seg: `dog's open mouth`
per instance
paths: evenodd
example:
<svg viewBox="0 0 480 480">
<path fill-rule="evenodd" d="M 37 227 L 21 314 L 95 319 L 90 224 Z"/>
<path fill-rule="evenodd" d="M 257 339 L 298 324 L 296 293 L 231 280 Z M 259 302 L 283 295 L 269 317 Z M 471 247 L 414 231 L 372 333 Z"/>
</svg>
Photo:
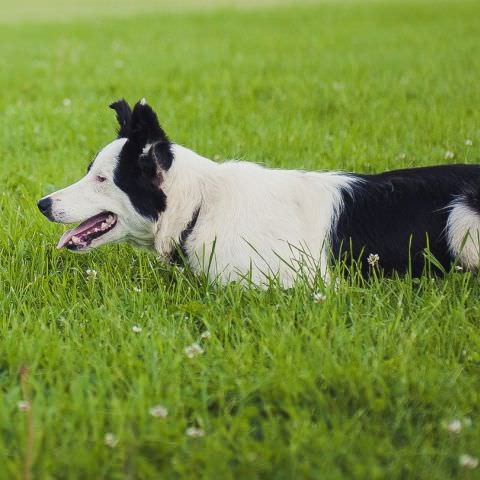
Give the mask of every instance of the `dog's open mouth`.
<svg viewBox="0 0 480 480">
<path fill-rule="evenodd" d="M 104 212 L 90 218 L 79 225 L 75 228 L 67 231 L 61 237 L 57 246 L 58 249 L 65 247 L 71 250 L 80 250 L 89 246 L 92 242 L 94 240 L 104 235 L 115 227 L 117 220 L 117 216 L 110 212 Z"/>
</svg>

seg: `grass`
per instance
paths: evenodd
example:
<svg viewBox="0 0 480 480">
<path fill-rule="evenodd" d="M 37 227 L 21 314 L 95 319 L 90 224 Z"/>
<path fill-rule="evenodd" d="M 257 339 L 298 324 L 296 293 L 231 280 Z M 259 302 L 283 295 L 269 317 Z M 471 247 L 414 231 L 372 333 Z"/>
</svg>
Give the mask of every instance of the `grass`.
<svg viewBox="0 0 480 480">
<path fill-rule="evenodd" d="M 43 479 L 252 478 L 262 479 L 421 478 L 428 479 L 479 478 L 479 469 L 470 472 L 458 466 L 461 453 L 480 457 L 480 288 L 477 275 L 452 271 L 443 278 L 374 278 L 367 284 L 353 278 L 334 287 L 316 286 L 327 298 L 316 304 L 308 286 L 262 291 L 210 285 L 178 269 L 159 263 L 154 255 L 124 246 L 111 246 L 82 257 L 54 250 L 62 227 L 45 222 L 34 206 L 39 197 L 79 178 L 98 148 L 112 139 L 115 123 L 107 104 L 122 95 L 132 101 L 145 96 L 157 109 L 170 137 L 213 158 L 244 158 L 278 167 L 378 171 L 389 168 L 446 163 L 445 151 L 453 151 L 457 162 L 480 162 L 480 3 L 466 0 L 409 2 L 379 1 L 236 10 L 227 8 L 175 13 L 163 11 L 122 17 L 95 14 L 62 20 L 11 18 L 0 27 L 0 157 L 0 209 L 3 229 L 0 240 L 0 479 L 27 478 Z M 469 417 L 473 424 L 454 435 L 445 430 L 445 422 Z M 205 353 L 189 360 L 183 349 L 199 341 Z M 148 410 L 159 403 L 169 409 L 166 419 L 152 417 Z M 186 436 L 186 429 L 193 426 L 206 432 L 200 439 Z M 103 439 L 112 432 L 118 442 L 112 449 Z M 18 408 L 19 400 L 31 400 L 29 413 Z M 88 279 L 87 268 L 98 271 L 97 279 Z M 199 339 L 205 329 L 212 337 Z"/>
</svg>

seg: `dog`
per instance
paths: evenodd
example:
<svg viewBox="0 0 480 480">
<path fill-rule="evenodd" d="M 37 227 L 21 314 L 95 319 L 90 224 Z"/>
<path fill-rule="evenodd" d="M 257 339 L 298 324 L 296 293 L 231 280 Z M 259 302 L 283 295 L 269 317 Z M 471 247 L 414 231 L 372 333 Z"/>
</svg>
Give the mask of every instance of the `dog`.
<svg viewBox="0 0 480 480">
<path fill-rule="evenodd" d="M 358 265 L 362 273 L 368 275 L 374 268 L 388 274 L 395 272 L 421 276 L 433 256 L 435 269 L 448 270 L 455 263 L 459 269 L 475 270 L 479 263 L 480 193 L 480 167 L 473 165 L 450 165 L 399 170 L 370 175 L 339 172 L 315 172 L 266 168 L 257 164 L 241 161 L 215 162 L 169 140 L 153 109 L 142 99 L 132 109 L 124 99 L 111 103 L 119 125 L 116 138 L 99 152 L 89 166 L 86 175 L 76 183 L 41 199 L 38 204 L 41 213 L 54 222 L 80 225 L 64 233 L 57 246 L 75 252 L 85 252 L 109 243 L 125 241 L 154 250 L 166 261 L 186 262 L 197 273 L 203 273 L 223 283 L 235 281 L 266 285 L 274 278 L 287 288 L 301 278 L 313 279 L 318 274 L 328 282 L 330 266 L 336 262 Z"/>
</svg>

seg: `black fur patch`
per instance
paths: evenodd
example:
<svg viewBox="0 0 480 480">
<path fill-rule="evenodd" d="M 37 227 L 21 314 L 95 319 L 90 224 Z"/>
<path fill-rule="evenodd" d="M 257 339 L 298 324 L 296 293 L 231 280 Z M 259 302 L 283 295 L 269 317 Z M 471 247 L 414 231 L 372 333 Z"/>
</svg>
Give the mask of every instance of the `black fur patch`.
<svg viewBox="0 0 480 480">
<path fill-rule="evenodd" d="M 148 104 L 138 102 L 134 107 L 130 120 L 129 127 L 129 132 L 127 138 L 144 146 L 148 143 L 152 143 L 161 141 L 170 143 L 166 134 L 160 125 L 156 114 Z"/>
<path fill-rule="evenodd" d="M 445 231 L 451 202 L 457 198 L 462 197 L 469 199 L 472 208 L 480 212 L 480 167 L 469 165 L 451 165 L 445 166 L 400 170 L 374 175 L 352 175 L 358 182 L 349 190 L 342 190 L 343 206 L 332 235 L 332 252 L 335 259 L 345 258 L 348 266 L 352 261 L 360 260 L 363 274 L 368 274 L 370 268 L 367 261 L 368 254 L 378 254 L 380 258 L 379 265 L 387 275 L 394 271 L 405 273 L 409 271 L 416 277 L 423 273 L 425 262 L 424 252 L 427 247 L 443 268 L 449 269 L 453 259 L 449 250 Z"/>
<path fill-rule="evenodd" d="M 197 208 L 194 213 L 190 222 L 186 225 L 185 229 L 181 232 L 178 245 L 176 247 L 172 252 L 170 256 L 170 263 L 177 265 L 182 265 L 188 258 L 186 247 L 186 243 L 189 237 L 192 233 L 196 225 L 200 212 L 200 208 Z"/>
<path fill-rule="evenodd" d="M 143 161 L 145 156 L 142 153 L 142 147 L 132 141 L 128 140 L 125 144 L 120 154 L 117 166 L 114 172 L 114 183 L 127 194 L 134 208 L 142 215 L 154 221 L 158 219 L 158 215 L 166 209 L 166 196 L 159 186 L 157 178 L 157 174 L 152 172 L 150 168 L 145 168 L 146 165 L 150 166 L 150 163 Z"/>
<path fill-rule="evenodd" d="M 171 150 L 171 144 L 167 139 L 165 140 L 159 141 L 153 144 L 149 152 L 156 164 L 158 164 L 163 170 L 167 170 L 171 167 L 173 160 L 173 154 Z"/>
<path fill-rule="evenodd" d="M 115 110 L 117 120 L 119 124 L 119 128 L 117 132 L 118 138 L 127 138 L 129 134 L 129 130 L 132 113 L 131 109 L 128 103 L 123 99 L 121 99 L 109 105 L 111 109 Z"/>
<path fill-rule="evenodd" d="M 156 115 L 150 106 L 138 102 L 135 106 L 124 129 L 127 133 L 127 140 L 120 154 L 117 166 L 114 172 L 114 183 L 128 195 L 132 204 L 139 213 L 152 220 L 156 220 L 159 214 L 166 209 L 166 196 L 160 187 L 162 180 L 162 172 L 169 169 L 173 161 L 173 154 L 171 150 L 171 143 L 159 123 Z M 153 144 L 145 154 L 144 149 L 149 144 Z"/>
</svg>

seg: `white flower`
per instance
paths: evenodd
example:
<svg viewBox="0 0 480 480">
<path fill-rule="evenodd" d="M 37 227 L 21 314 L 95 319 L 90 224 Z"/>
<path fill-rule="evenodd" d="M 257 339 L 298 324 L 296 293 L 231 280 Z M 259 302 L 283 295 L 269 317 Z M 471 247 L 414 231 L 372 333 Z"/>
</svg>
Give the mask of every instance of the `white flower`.
<svg viewBox="0 0 480 480">
<path fill-rule="evenodd" d="M 451 151 L 446 151 L 445 154 L 444 158 L 448 160 L 450 160 L 454 158 L 455 157 L 455 153 Z"/>
<path fill-rule="evenodd" d="M 166 418 L 168 414 L 168 412 L 167 408 L 161 405 L 157 405 L 152 407 L 149 409 L 149 414 L 154 417 L 162 418 Z"/>
<path fill-rule="evenodd" d="M 367 257 L 367 261 L 370 266 L 373 267 L 377 266 L 379 264 L 380 258 L 378 254 L 372 254 L 372 253 Z"/>
<path fill-rule="evenodd" d="M 104 442 L 108 447 L 113 448 L 118 444 L 118 440 L 116 436 L 112 433 L 106 433 L 104 438 Z"/>
<path fill-rule="evenodd" d="M 22 400 L 17 403 L 17 406 L 20 411 L 29 411 L 30 409 L 30 404 L 28 401 Z"/>
<path fill-rule="evenodd" d="M 326 295 L 320 292 L 314 292 L 312 296 L 315 303 L 320 303 L 326 300 Z"/>
<path fill-rule="evenodd" d="M 460 420 L 456 419 L 450 422 L 449 422 L 446 428 L 448 432 L 456 434 L 460 433 L 462 429 L 462 423 Z"/>
<path fill-rule="evenodd" d="M 448 432 L 455 434 L 459 434 L 464 426 L 465 427 L 467 428 L 472 426 L 472 421 L 470 417 L 465 417 L 465 418 L 461 420 L 459 419 L 455 419 L 445 424 L 444 425 L 444 426 Z"/>
<path fill-rule="evenodd" d="M 472 140 L 468 139 L 465 141 L 465 145 L 468 146 L 472 146 L 473 144 Z"/>
<path fill-rule="evenodd" d="M 134 288 L 133 286 L 133 289 L 135 292 L 140 293 L 142 291 L 141 288 L 135 286 Z"/>
<path fill-rule="evenodd" d="M 194 343 L 189 346 L 187 346 L 184 350 L 188 358 L 193 358 L 204 353 L 204 351 L 201 346 L 197 343 Z"/>
<path fill-rule="evenodd" d="M 64 98 L 62 103 L 63 103 L 64 108 L 65 107 L 70 107 L 72 103 L 71 99 L 67 98 Z"/>
<path fill-rule="evenodd" d="M 200 428 L 193 427 L 189 427 L 186 431 L 186 435 L 193 438 L 199 438 L 204 436 L 205 434 L 204 430 Z"/>
<path fill-rule="evenodd" d="M 455 265 L 455 270 L 458 271 L 463 271 L 463 267 L 459 265 L 457 265 L 456 267 Z"/>
<path fill-rule="evenodd" d="M 459 465 L 464 468 L 472 470 L 476 468 L 479 464 L 479 462 L 478 458 L 470 456 L 471 455 L 466 454 L 462 454 L 459 458 Z"/>
<path fill-rule="evenodd" d="M 138 333 L 142 332 L 142 328 L 140 326 L 136 325 L 135 324 L 132 328 L 132 330 L 134 333 Z"/>
<path fill-rule="evenodd" d="M 97 271 L 92 269 L 87 269 L 86 272 L 87 276 L 89 280 L 95 280 L 97 276 Z"/>
<path fill-rule="evenodd" d="M 200 336 L 201 339 L 207 339 L 211 337 L 211 335 L 210 331 L 206 330 L 207 331 L 202 332 Z"/>
</svg>

